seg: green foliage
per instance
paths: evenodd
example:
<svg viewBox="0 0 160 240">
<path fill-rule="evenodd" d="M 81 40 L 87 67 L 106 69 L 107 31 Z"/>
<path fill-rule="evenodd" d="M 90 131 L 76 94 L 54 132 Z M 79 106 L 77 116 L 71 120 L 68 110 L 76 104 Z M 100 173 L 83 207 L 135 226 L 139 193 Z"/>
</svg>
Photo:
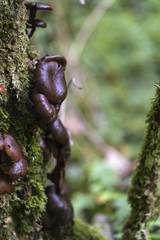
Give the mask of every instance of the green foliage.
<svg viewBox="0 0 160 240">
<path fill-rule="evenodd" d="M 120 239 L 121 235 L 119 234 L 125 221 L 130 211 L 130 209 L 127 202 L 127 198 L 126 194 L 122 193 L 119 188 L 120 180 L 117 171 L 112 169 L 107 166 L 103 159 L 96 161 L 91 161 L 87 163 L 83 162 L 82 166 L 78 168 L 81 169 L 81 175 L 77 171 L 79 164 L 77 161 L 77 168 L 75 167 L 76 163 L 70 165 L 67 170 L 67 178 L 73 192 L 72 195 L 72 201 L 74 209 L 75 216 L 79 216 L 91 222 L 94 214 L 98 213 L 102 213 L 109 217 L 114 225 L 114 230 L 117 234 L 116 235 L 116 239 Z M 75 190 L 78 186 L 79 190 L 75 192 Z M 122 185 L 122 179 L 121 182 Z"/>
</svg>

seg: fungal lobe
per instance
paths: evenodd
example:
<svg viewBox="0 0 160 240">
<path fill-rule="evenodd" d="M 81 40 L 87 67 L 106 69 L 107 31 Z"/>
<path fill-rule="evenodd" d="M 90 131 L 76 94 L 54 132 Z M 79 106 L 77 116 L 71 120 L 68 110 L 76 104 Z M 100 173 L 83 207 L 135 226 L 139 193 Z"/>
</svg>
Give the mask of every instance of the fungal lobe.
<svg viewBox="0 0 160 240">
<path fill-rule="evenodd" d="M 44 28 L 48 27 L 47 26 L 47 25 L 44 21 L 37 19 L 35 19 L 34 22 L 34 26 Z"/>
<path fill-rule="evenodd" d="M 41 60 L 41 62 L 47 63 L 50 62 L 56 62 L 61 65 L 62 65 L 63 69 L 63 71 L 65 71 L 67 62 L 66 58 L 64 56 L 60 55 L 50 56 L 52 55 L 48 55 L 44 56 Z"/>
<path fill-rule="evenodd" d="M 0 139 L 0 177 L 1 181 L 0 188 L 5 189 L 5 185 L 7 189 L 7 186 L 11 188 L 9 189 L 12 189 L 12 181 L 16 179 L 18 179 L 26 175 L 27 171 L 27 165 L 25 160 L 23 156 L 20 148 L 18 144 L 14 138 L 10 135 L 7 134 L 3 135 L 3 139 Z M 1 191 L 3 192 L 5 190 L 0 190 Z"/>
<path fill-rule="evenodd" d="M 44 95 L 40 93 L 35 93 L 34 91 L 33 96 L 33 101 L 35 105 L 35 108 L 38 114 L 44 119 L 49 122 L 53 122 L 56 118 L 56 110 L 55 108 L 48 100 Z"/>
<path fill-rule="evenodd" d="M 62 146 L 70 145 L 69 144 L 69 137 L 68 133 L 66 129 L 63 125 L 60 119 L 58 118 L 52 123 L 53 124 L 49 126 L 49 129 L 51 133 L 54 140 Z"/>
<path fill-rule="evenodd" d="M 49 4 L 45 4 L 38 2 L 32 2 L 24 1 L 24 3 L 27 9 L 36 8 L 36 10 L 53 10 L 53 9 Z"/>
<path fill-rule="evenodd" d="M 67 95 L 67 87 L 65 78 L 64 73 L 63 66 L 58 63 L 59 62 L 51 61 L 47 62 L 43 61 L 42 62 L 40 61 L 37 65 L 37 66 L 34 73 L 35 78 L 35 82 L 38 89 L 40 93 L 42 93 L 46 96 L 47 96 L 48 101 L 52 103 L 53 104 L 60 104 L 63 102 Z M 46 56 L 49 57 L 51 56 Z"/>
<path fill-rule="evenodd" d="M 56 233 L 58 234 L 62 232 L 66 232 L 72 225 L 73 227 L 73 209 L 69 199 L 66 195 L 62 196 L 57 194 L 55 185 L 54 184 L 51 186 L 47 187 L 45 191 L 47 196 L 48 200 L 46 207 L 46 212 L 47 212 L 50 219 L 52 219 L 52 225 L 51 230 L 55 235 Z M 54 215 L 54 219 L 53 217 Z"/>
<path fill-rule="evenodd" d="M 16 141 L 11 135 L 6 134 L 3 136 L 4 140 L 4 147 L 7 154 L 9 158 L 11 158 L 14 162 L 18 162 L 21 158 L 22 155 L 21 152 L 20 148 Z"/>
</svg>

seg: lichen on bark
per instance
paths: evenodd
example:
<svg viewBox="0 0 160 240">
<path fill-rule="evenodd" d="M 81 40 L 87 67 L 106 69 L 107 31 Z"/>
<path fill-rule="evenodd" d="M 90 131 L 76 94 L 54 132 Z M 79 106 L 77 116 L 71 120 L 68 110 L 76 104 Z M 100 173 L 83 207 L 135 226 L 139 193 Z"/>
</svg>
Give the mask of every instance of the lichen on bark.
<svg viewBox="0 0 160 240">
<path fill-rule="evenodd" d="M 123 240 L 149 240 L 149 235 L 146 229 L 147 224 L 149 221 L 157 218 L 159 214 L 159 209 L 160 197 L 159 193 L 158 188 L 160 177 L 159 173 L 160 167 L 160 89 L 157 89 L 155 99 L 152 100 L 152 104 L 150 112 L 148 114 L 146 122 L 147 126 L 144 142 L 141 153 L 140 152 L 138 165 L 133 176 L 132 183 L 130 188 L 128 197 L 131 207 L 131 213 L 129 218 L 124 229 Z"/>
</svg>

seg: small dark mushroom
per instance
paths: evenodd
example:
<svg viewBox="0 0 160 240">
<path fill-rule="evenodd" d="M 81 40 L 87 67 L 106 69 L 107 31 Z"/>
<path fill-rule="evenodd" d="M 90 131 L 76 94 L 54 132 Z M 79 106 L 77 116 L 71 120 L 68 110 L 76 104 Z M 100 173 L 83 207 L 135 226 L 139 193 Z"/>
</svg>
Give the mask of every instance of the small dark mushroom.
<svg viewBox="0 0 160 240">
<path fill-rule="evenodd" d="M 24 1 L 24 3 L 27 9 L 32 10 L 30 9 L 35 8 L 37 10 L 53 10 L 52 6 L 48 5 L 50 4 L 45 4 L 38 2 L 32 2 Z"/>
<path fill-rule="evenodd" d="M 33 25 L 30 27 L 28 25 L 28 29 L 29 28 L 35 27 L 34 28 L 38 27 L 45 28 L 47 27 L 47 25 L 44 21 L 37 19 L 35 19 Z"/>
<path fill-rule="evenodd" d="M 28 38 L 31 38 L 36 29 L 36 27 L 40 27 L 45 28 L 47 26 L 46 23 L 38 19 L 35 19 L 37 10 L 50 10 L 54 9 L 48 4 L 44 4 L 39 2 L 32 2 L 24 1 L 24 5 L 26 6 L 27 10 L 29 10 L 30 11 L 29 16 L 29 20 L 27 22 L 27 28 L 31 28 L 32 29 L 28 36 L 30 37 Z"/>
</svg>

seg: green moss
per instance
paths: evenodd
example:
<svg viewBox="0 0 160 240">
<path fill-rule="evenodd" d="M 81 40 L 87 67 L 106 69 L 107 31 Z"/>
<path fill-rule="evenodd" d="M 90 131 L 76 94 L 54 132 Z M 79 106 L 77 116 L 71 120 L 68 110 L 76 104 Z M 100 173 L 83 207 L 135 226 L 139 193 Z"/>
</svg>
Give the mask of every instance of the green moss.
<svg viewBox="0 0 160 240">
<path fill-rule="evenodd" d="M 123 239 L 126 240 L 138 240 L 142 239 L 145 240 L 149 239 L 148 234 L 146 230 L 146 226 L 148 222 L 152 220 L 157 218 L 159 214 L 160 196 L 159 197 L 158 187 L 160 179 L 159 177 L 160 161 L 160 113 L 159 109 L 160 103 L 160 90 L 157 88 L 156 96 L 152 103 L 151 109 L 147 117 L 147 129 L 141 153 L 139 157 L 139 163 L 137 168 L 134 174 L 131 187 L 129 191 L 129 200 L 132 209 L 130 217 L 125 227 Z"/>
<path fill-rule="evenodd" d="M 81 220 L 77 219 L 74 220 L 74 225 L 70 232 L 64 237 L 64 240 L 109 240 L 108 238 L 101 235 L 96 229 L 85 223 L 81 222 Z"/>
<path fill-rule="evenodd" d="M 28 169 L 27 175 L 22 179 L 15 181 L 15 189 L 11 194 L 7 194 L 0 196 L 0 239 L 12 240 L 13 239 L 39 239 L 39 236 L 35 237 L 35 233 L 40 223 L 40 218 L 46 202 L 46 198 L 43 187 L 45 175 L 43 171 L 44 167 L 42 152 L 39 145 L 40 135 L 42 131 L 39 127 L 40 124 L 36 118 L 34 111 L 31 110 L 27 104 L 27 97 L 33 82 L 28 73 L 28 56 L 37 57 L 36 51 L 30 46 L 26 32 L 26 22 L 27 16 L 25 7 L 22 1 L 14 1 L 2 0 L 0 3 L 0 33 L 1 37 L 0 42 L 0 85 L 4 86 L 6 90 L 5 93 L 0 93 L 0 135 L 6 134 L 11 134 L 20 144 L 27 163 Z"/>
</svg>

